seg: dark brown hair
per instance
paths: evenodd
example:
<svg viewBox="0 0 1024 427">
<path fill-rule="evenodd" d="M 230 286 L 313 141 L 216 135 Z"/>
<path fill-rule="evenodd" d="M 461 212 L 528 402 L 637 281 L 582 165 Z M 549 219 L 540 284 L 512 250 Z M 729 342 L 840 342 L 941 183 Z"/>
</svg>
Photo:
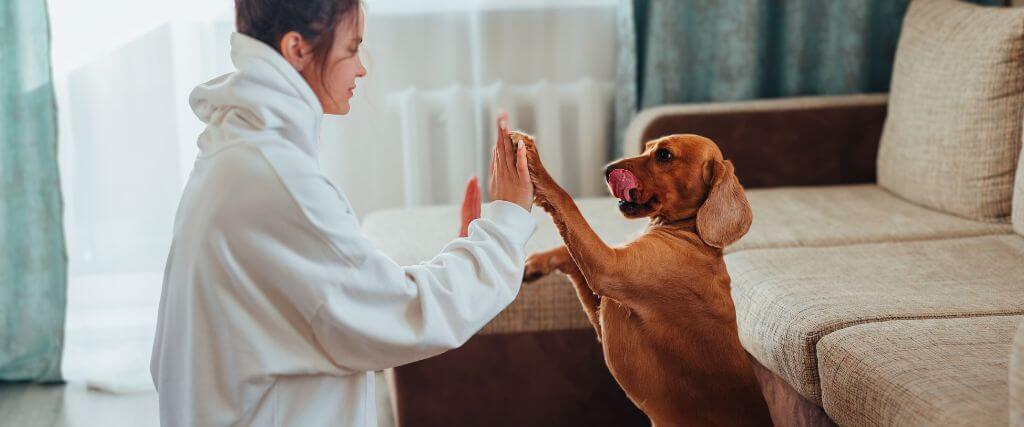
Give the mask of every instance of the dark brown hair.
<svg viewBox="0 0 1024 427">
<path fill-rule="evenodd" d="M 360 0 L 235 0 L 236 14 L 236 26 L 238 32 L 262 41 L 280 53 L 279 48 L 280 42 L 287 33 L 294 31 L 298 33 L 313 46 L 313 57 L 320 67 L 321 76 L 326 70 L 328 53 L 333 49 L 335 31 L 344 18 L 348 17 L 350 22 L 357 22 L 359 15 Z"/>
</svg>

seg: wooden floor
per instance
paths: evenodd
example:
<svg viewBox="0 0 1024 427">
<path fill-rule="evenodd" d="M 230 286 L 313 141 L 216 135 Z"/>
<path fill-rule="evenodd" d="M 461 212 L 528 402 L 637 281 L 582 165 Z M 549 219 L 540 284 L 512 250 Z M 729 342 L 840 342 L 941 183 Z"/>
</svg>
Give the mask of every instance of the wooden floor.
<svg viewBox="0 0 1024 427">
<path fill-rule="evenodd" d="M 0 383 L 0 426 L 85 427 L 103 426 L 112 427 L 140 427 L 159 426 L 157 393 L 153 392 L 125 394 L 113 394 L 87 389 L 83 384 L 45 385 Z M 379 427 L 391 427 L 393 423 L 386 386 L 383 382 L 383 375 L 378 375 L 377 391 Z"/>
</svg>

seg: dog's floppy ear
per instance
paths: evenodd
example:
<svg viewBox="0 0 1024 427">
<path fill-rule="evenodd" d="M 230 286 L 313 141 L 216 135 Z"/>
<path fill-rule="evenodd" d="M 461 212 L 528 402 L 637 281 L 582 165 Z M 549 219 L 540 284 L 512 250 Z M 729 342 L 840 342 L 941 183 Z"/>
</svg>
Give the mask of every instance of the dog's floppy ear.
<svg viewBox="0 0 1024 427">
<path fill-rule="evenodd" d="M 721 161 L 713 160 L 706 164 L 705 177 L 712 183 L 704 204 L 699 208 L 697 215 L 697 229 L 700 237 L 707 245 L 719 248 L 723 248 L 736 241 L 746 234 L 752 222 L 752 212 L 744 193 L 743 189 L 734 173 L 734 167 L 730 161 Z"/>
</svg>

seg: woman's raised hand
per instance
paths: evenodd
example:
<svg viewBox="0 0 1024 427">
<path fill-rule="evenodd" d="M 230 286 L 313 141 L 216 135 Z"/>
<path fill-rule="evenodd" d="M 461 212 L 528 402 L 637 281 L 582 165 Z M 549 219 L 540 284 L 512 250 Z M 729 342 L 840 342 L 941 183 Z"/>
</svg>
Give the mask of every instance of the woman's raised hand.
<svg viewBox="0 0 1024 427">
<path fill-rule="evenodd" d="M 459 233 L 459 237 L 467 237 L 469 224 L 474 220 L 481 216 L 481 192 L 477 177 L 473 175 L 467 183 L 466 189 L 461 211 L 461 225 Z"/>
<path fill-rule="evenodd" d="M 489 184 L 491 197 L 495 200 L 504 200 L 518 205 L 527 211 L 531 210 L 533 202 L 533 188 L 527 163 L 526 147 L 522 144 L 514 145 L 509 137 L 507 125 L 508 119 L 507 113 L 502 113 L 497 120 L 497 140 L 492 150 L 491 169 Z"/>
</svg>

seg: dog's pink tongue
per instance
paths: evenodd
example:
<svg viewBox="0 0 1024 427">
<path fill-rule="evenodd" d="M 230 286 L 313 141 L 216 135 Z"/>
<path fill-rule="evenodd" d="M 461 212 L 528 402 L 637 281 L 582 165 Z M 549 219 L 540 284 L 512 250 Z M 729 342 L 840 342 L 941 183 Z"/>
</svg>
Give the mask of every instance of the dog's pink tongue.
<svg viewBox="0 0 1024 427">
<path fill-rule="evenodd" d="M 608 182 L 614 196 L 629 202 L 633 202 L 630 190 L 634 189 L 638 187 L 638 181 L 635 175 L 629 171 L 624 169 L 614 169 L 609 175 Z"/>
</svg>

